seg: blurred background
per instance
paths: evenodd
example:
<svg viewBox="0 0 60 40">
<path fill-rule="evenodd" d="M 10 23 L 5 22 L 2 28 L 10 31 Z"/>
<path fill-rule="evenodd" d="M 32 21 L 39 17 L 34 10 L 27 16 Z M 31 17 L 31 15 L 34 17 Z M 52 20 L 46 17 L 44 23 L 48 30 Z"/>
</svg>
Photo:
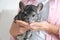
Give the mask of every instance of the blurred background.
<svg viewBox="0 0 60 40">
<path fill-rule="evenodd" d="M 9 37 L 9 30 L 11 26 L 14 16 L 17 14 L 19 6 L 19 1 L 21 0 L 0 0 L 0 40 L 10 40 Z"/>
</svg>

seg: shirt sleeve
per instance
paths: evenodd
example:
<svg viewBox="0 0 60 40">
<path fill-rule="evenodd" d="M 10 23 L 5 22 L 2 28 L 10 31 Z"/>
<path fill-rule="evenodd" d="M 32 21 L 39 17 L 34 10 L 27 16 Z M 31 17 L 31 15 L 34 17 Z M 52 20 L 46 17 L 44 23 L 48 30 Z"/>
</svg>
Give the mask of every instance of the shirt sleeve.
<svg viewBox="0 0 60 40">
<path fill-rule="evenodd" d="M 58 33 L 59 35 L 59 40 L 60 38 L 60 28 Z"/>
<path fill-rule="evenodd" d="M 11 34 L 10 36 L 10 40 L 15 40 Z"/>
</svg>

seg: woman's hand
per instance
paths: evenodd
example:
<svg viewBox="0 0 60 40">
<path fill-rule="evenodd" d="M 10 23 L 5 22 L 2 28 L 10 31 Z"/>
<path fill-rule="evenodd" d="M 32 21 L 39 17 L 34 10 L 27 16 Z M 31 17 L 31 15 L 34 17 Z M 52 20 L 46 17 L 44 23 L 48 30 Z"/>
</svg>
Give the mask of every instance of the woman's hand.
<svg viewBox="0 0 60 40">
<path fill-rule="evenodd" d="M 49 24 L 45 21 L 41 22 L 35 22 L 30 24 L 31 29 L 34 30 L 48 30 L 48 28 Z"/>
<path fill-rule="evenodd" d="M 28 29 L 29 23 L 23 22 L 25 21 L 18 20 L 17 19 L 15 24 L 14 21 L 10 30 L 10 34 L 16 39 L 17 36 L 25 33 L 29 28 Z"/>
<path fill-rule="evenodd" d="M 59 27 L 58 26 L 45 21 L 41 22 L 35 22 L 30 24 L 31 29 L 35 31 L 38 30 L 43 30 L 49 32 L 47 33 L 51 33 L 57 35 Z"/>
</svg>

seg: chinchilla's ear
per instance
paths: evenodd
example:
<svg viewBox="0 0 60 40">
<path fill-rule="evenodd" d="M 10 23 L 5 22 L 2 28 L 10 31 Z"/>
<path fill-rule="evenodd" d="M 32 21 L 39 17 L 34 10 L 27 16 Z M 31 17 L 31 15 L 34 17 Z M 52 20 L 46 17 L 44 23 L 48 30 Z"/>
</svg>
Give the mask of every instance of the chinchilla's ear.
<svg viewBox="0 0 60 40">
<path fill-rule="evenodd" d="M 19 3 L 20 12 L 21 10 L 23 13 L 24 9 L 24 5 L 25 6 L 23 2 L 21 0 Z"/>
<path fill-rule="evenodd" d="M 41 3 L 40 2 L 37 6 L 37 13 L 39 13 L 43 8 L 43 4 Z"/>
</svg>

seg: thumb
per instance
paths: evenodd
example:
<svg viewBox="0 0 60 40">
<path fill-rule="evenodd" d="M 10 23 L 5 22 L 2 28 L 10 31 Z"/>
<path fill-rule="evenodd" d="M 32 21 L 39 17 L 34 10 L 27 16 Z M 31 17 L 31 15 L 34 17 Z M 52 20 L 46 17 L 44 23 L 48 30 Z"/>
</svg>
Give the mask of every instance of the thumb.
<svg viewBox="0 0 60 40">
<path fill-rule="evenodd" d="M 37 25 L 30 24 L 31 30 L 35 31 L 33 30 L 37 31 L 35 30 L 40 30 L 40 26 L 35 26 Z"/>
<path fill-rule="evenodd" d="M 35 23 L 31 23 L 30 26 L 40 26 L 40 23 L 38 22 L 33 22 Z"/>
<path fill-rule="evenodd" d="M 21 20 L 16 20 L 16 23 L 22 24 L 23 26 L 23 24 L 28 25 L 28 23 Z"/>
<path fill-rule="evenodd" d="M 29 23 L 19 20 L 16 20 L 16 23 L 21 26 L 25 27 L 25 28 L 29 26 Z"/>
</svg>

